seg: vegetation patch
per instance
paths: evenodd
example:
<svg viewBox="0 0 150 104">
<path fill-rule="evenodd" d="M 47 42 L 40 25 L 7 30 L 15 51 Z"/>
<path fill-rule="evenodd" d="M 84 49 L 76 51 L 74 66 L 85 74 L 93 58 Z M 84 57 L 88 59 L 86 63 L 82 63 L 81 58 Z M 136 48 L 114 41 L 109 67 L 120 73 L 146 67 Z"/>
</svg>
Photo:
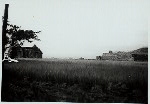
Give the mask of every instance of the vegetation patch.
<svg viewBox="0 0 150 104">
<path fill-rule="evenodd" d="M 108 61 L 86 60 L 58 60 L 48 59 L 50 60 L 42 59 L 22 59 L 17 63 L 12 63 L 4 62 L 2 72 L 2 88 L 1 97 L 2 101 L 37 101 L 44 102 L 42 101 L 53 102 L 75 102 L 96 103 L 94 102 L 101 103 L 132 103 L 147 103 L 148 99 L 148 62 L 144 62 L 114 61 Z"/>
</svg>

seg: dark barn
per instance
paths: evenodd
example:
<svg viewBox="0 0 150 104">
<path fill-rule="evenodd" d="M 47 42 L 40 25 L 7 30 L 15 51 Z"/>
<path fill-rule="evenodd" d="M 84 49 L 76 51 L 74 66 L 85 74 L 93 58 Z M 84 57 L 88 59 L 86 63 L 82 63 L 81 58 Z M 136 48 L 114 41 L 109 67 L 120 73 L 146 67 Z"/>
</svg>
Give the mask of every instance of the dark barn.
<svg viewBox="0 0 150 104">
<path fill-rule="evenodd" d="M 134 59 L 134 61 L 148 61 L 148 54 L 132 54 L 132 56 Z"/>
<path fill-rule="evenodd" d="M 16 47 L 12 49 L 12 52 L 11 57 L 14 58 L 42 58 L 42 54 L 43 54 L 41 50 L 35 45 L 32 47 Z"/>
</svg>

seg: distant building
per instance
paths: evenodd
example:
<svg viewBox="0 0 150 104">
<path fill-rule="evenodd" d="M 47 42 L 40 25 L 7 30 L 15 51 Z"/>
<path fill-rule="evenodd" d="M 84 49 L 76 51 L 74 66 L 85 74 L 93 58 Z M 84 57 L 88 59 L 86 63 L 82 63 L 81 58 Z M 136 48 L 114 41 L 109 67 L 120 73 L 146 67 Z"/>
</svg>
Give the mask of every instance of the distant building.
<svg viewBox="0 0 150 104">
<path fill-rule="evenodd" d="M 85 59 L 82 57 L 78 59 L 83 60 Z"/>
<path fill-rule="evenodd" d="M 42 58 L 42 54 L 43 54 L 41 50 L 35 45 L 32 47 L 16 47 L 11 50 L 13 50 L 11 54 L 11 57 L 14 58 Z"/>
<path fill-rule="evenodd" d="M 101 60 L 103 58 L 100 56 L 96 56 L 96 60 Z"/>
<path fill-rule="evenodd" d="M 120 52 L 115 52 L 109 51 L 109 53 L 103 53 L 102 57 L 101 58 L 102 60 L 109 60 L 124 61 L 148 61 L 148 47 L 144 47 L 146 48 L 140 48 L 136 50 L 128 52 L 124 52 L 118 51 Z M 96 59 L 99 60 L 100 58 L 99 56 L 96 56 Z"/>
<path fill-rule="evenodd" d="M 102 60 L 117 60 L 117 55 L 106 53 L 105 52 L 102 56 Z"/>
<path fill-rule="evenodd" d="M 113 54 L 112 50 L 111 52 L 110 50 L 109 53 L 103 53 L 102 58 L 102 60 L 116 60 L 117 59 L 117 55 Z"/>
<path fill-rule="evenodd" d="M 123 61 L 132 61 L 133 59 L 131 54 L 126 52 L 120 52 L 120 51 L 116 53 L 114 53 L 111 51 L 108 52 L 110 53 L 103 53 L 102 58 L 102 60 L 110 60 Z"/>
<path fill-rule="evenodd" d="M 112 54 L 114 52 L 110 51 L 108 52 Z"/>
</svg>

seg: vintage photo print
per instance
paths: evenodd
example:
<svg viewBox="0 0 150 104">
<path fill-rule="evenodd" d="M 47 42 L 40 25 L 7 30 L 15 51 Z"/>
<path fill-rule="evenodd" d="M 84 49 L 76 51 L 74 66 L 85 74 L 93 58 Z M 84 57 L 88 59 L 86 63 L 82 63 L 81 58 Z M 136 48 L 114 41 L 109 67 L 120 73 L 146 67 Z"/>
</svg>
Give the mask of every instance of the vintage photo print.
<svg viewBox="0 0 150 104">
<path fill-rule="evenodd" d="M 26 1 L 15 0 L 11 1 L 7 0 L 2 0 L 0 8 L 0 14 L 2 18 L 1 27 L 2 27 L 1 36 L 1 68 L 2 66 L 1 75 L 1 102 L 48 102 L 61 103 L 59 102 L 68 103 L 137 103 L 148 104 L 148 0 L 71 0 L 24 0 Z"/>
</svg>

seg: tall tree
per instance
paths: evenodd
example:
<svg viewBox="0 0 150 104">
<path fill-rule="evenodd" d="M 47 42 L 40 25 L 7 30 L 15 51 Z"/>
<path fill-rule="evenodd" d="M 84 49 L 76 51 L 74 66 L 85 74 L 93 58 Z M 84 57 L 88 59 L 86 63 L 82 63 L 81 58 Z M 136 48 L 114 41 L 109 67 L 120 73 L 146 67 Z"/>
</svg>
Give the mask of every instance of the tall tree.
<svg viewBox="0 0 150 104">
<path fill-rule="evenodd" d="M 9 25 L 7 21 L 8 17 L 8 6 L 10 5 L 6 4 L 5 7 L 5 11 L 3 21 L 3 33 L 1 34 L 3 34 L 2 38 L 3 36 L 2 41 L 3 41 L 2 44 L 3 55 L 1 56 L 3 56 L 3 60 L 7 60 L 11 62 L 12 61 L 17 62 L 19 61 L 9 58 L 11 57 L 10 55 L 13 50 L 11 49 L 14 47 L 22 46 L 25 41 L 27 41 L 31 43 L 32 42 L 34 41 L 32 40 L 38 40 L 38 41 L 40 40 L 37 35 L 37 33 L 39 33 L 42 31 L 38 31 L 36 32 L 32 30 L 24 30 L 22 29 L 18 26 L 10 24 Z M 9 27 L 9 29 L 6 28 Z"/>
</svg>

